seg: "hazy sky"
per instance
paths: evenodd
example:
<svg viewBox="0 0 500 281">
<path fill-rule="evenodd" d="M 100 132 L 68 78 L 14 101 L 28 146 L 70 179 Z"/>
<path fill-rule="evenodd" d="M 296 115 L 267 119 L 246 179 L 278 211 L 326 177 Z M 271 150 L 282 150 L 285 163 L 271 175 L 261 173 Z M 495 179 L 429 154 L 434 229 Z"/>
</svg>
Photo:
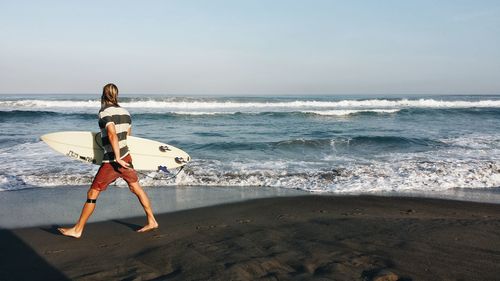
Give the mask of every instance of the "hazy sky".
<svg viewBox="0 0 500 281">
<path fill-rule="evenodd" d="M 228 95 L 269 94 L 500 94 L 500 1 L 460 0 L 404 1 L 366 0 L 324 1 L 314 0 L 294 1 L 252 0 L 104 1 L 44 1 L 0 0 L 0 93 L 98 93 L 106 82 L 115 82 L 123 93 L 193 94 L 223 94 Z"/>
</svg>

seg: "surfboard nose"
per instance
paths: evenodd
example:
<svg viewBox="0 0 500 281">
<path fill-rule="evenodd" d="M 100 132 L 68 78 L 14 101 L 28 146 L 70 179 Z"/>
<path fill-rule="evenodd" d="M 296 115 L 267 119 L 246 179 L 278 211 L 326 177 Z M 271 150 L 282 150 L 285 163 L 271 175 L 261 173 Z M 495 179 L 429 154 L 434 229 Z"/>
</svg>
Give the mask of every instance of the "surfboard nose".
<svg viewBox="0 0 500 281">
<path fill-rule="evenodd" d="M 44 141 L 45 142 L 49 139 L 52 134 L 53 136 L 53 133 L 48 133 L 50 134 L 45 134 L 41 136 L 40 135 L 40 140 Z"/>
</svg>

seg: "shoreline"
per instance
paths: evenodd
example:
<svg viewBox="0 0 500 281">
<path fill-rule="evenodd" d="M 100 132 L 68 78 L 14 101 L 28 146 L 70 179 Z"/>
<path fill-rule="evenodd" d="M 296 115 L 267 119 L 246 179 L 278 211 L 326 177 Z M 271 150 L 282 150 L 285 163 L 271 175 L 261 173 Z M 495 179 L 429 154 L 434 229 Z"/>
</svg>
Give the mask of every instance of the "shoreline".
<svg viewBox="0 0 500 281">
<path fill-rule="evenodd" d="M 445 279 L 494 280 L 498 277 L 498 265 L 500 258 L 500 205 L 448 200 L 408 197 L 346 196 L 307 195 L 300 196 L 263 198 L 159 214 L 160 230 L 139 234 L 134 232 L 144 221 L 144 217 L 117 219 L 89 224 L 82 238 L 78 240 L 58 235 L 53 226 L 22 228 L 0 231 L 2 255 L 0 265 L 0 280 L 20 279 L 86 280 L 91 279 L 121 280 L 126 279 L 210 280 L 302 279 L 335 277 L 336 280 L 374 280 L 378 276 L 396 276 L 394 280 L 441 280 Z"/>
<path fill-rule="evenodd" d="M 0 228 L 12 228 L 31 227 L 56 224 L 73 224 L 79 217 L 89 186 L 61 186 L 51 188 L 35 188 L 0 192 L 0 213 L 5 214 L 0 221 Z M 303 191 L 278 188 L 227 187 L 161 187 L 145 188 L 152 205 L 155 214 L 168 213 L 183 210 L 260 198 L 305 195 L 309 193 Z M 139 202 L 127 187 L 110 186 L 107 190 L 101 193 L 97 202 L 96 210 L 88 222 L 98 222 L 115 219 L 122 219 L 144 215 Z"/>
<path fill-rule="evenodd" d="M 394 192 L 337 194 L 333 193 L 317 193 L 294 189 L 263 187 L 223 187 L 184 186 L 180 187 L 146 187 L 145 190 L 149 195 L 155 214 L 169 213 L 178 211 L 262 198 L 268 198 L 288 196 L 326 196 L 341 197 L 364 196 L 436 199 L 492 204 L 500 204 L 500 191 L 493 189 L 450 189 L 447 193 L 426 192 Z M 34 188 L 0 192 L 0 213 L 5 214 L 0 221 L 0 228 L 8 229 L 56 224 L 71 224 L 77 219 L 86 196 L 87 186 L 58 186 L 52 187 Z M 101 193 L 96 210 L 88 222 L 98 222 L 115 219 L 120 219 L 143 215 L 142 209 L 133 194 L 125 187 L 110 186 L 107 190 Z"/>
</svg>

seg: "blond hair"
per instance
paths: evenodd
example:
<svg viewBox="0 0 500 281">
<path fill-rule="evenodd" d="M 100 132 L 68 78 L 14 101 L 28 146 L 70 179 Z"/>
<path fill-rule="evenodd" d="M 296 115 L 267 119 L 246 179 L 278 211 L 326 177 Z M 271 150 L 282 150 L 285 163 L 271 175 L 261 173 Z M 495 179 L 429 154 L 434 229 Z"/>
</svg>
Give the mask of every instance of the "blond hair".
<svg viewBox="0 0 500 281">
<path fill-rule="evenodd" d="M 118 103 L 118 89 L 116 85 L 111 83 L 109 83 L 103 87 L 103 92 L 101 98 L 101 106 L 103 107 L 107 104 L 111 104 L 115 106 L 119 106 Z"/>
</svg>

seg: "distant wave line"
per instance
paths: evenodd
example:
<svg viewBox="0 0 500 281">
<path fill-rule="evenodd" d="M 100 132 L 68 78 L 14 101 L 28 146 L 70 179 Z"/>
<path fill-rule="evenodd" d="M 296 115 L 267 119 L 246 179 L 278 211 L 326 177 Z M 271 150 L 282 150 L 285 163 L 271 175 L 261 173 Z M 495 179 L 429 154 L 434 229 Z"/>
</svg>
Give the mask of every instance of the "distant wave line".
<svg viewBox="0 0 500 281">
<path fill-rule="evenodd" d="M 449 101 L 430 99 L 404 99 L 398 100 L 376 99 L 371 99 L 367 100 L 351 100 L 329 101 L 314 101 L 316 100 L 304 101 L 299 100 L 293 101 L 285 101 L 276 102 L 272 101 L 252 102 L 218 101 L 172 101 L 156 100 L 134 101 L 128 101 L 120 103 L 125 107 L 130 108 L 139 108 L 160 109 L 183 110 L 203 109 L 222 110 L 236 109 L 255 110 L 268 108 L 281 109 L 285 109 L 289 108 L 302 109 L 326 108 L 333 109 L 339 108 L 346 109 L 362 109 L 381 108 L 388 109 L 417 108 L 468 108 L 481 107 L 500 108 L 500 100 L 458 101 Z M 101 103 L 97 100 L 89 100 L 85 101 L 71 100 L 5 100 L 0 102 L 0 107 L 5 107 L 17 109 L 22 108 L 99 108 Z"/>
<path fill-rule="evenodd" d="M 400 109 L 363 109 L 359 110 L 336 110 L 314 111 L 300 111 L 303 113 L 307 113 L 326 116 L 342 116 L 353 115 L 359 113 L 384 113 L 388 114 L 392 113 L 396 113 L 400 111 Z"/>
<path fill-rule="evenodd" d="M 135 115 L 190 115 L 194 116 L 211 115 L 224 115 L 247 114 L 253 115 L 266 114 L 309 114 L 329 116 L 341 116 L 354 115 L 358 113 L 395 113 L 400 111 L 400 109 L 362 109 L 358 110 L 334 110 L 316 111 L 312 110 L 296 111 L 252 111 L 248 112 L 232 111 L 215 111 L 211 112 L 205 111 L 173 111 L 154 113 L 138 113 Z M 61 114 L 65 115 L 69 114 L 72 115 L 77 114 L 86 117 L 94 117 L 95 114 L 88 113 L 66 112 L 43 111 L 33 110 L 17 110 L 1 111 L 0 109 L 0 116 L 26 116 L 26 117 L 43 115 L 54 116 Z"/>
</svg>

